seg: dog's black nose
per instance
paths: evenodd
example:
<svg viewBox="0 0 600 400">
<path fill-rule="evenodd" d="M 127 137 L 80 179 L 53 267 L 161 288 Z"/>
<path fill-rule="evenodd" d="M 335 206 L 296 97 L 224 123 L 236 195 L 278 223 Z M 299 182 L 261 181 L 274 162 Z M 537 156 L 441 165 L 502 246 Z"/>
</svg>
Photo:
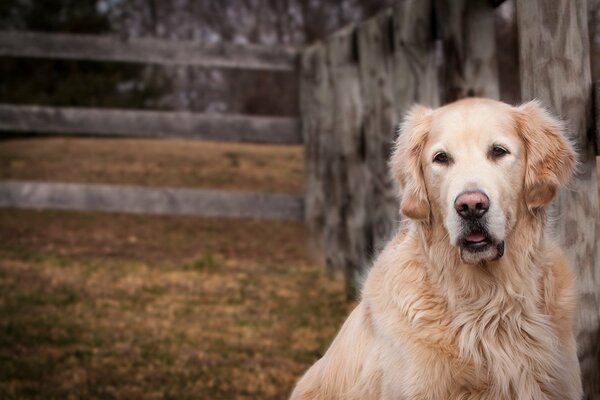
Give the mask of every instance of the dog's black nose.
<svg viewBox="0 0 600 400">
<path fill-rule="evenodd" d="M 462 218 L 469 219 L 475 219 L 480 218 L 489 210 L 489 199 L 487 195 L 481 191 L 466 191 L 457 196 L 454 205 L 457 212 Z"/>
</svg>

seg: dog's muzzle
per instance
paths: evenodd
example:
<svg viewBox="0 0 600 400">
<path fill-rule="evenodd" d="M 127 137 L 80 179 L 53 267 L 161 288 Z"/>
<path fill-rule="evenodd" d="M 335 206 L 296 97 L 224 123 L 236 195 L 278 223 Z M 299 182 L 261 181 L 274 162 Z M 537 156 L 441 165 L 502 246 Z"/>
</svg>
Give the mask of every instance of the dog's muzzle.
<svg viewBox="0 0 600 400">
<path fill-rule="evenodd" d="M 464 262 L 474 264 L 483 261 L 489 261 L 498 259 L 504 255 L 504 241 L 499 241 L 492 237 L 487 229 L 486 214 L 490 207 L 490 201 L 488 196 L 482 191 L 466 191 L 457 196 L 454 203 L 454 207 L 461 219 L 462 233 L 459 243 L 461 257 Z"/>
</svg>

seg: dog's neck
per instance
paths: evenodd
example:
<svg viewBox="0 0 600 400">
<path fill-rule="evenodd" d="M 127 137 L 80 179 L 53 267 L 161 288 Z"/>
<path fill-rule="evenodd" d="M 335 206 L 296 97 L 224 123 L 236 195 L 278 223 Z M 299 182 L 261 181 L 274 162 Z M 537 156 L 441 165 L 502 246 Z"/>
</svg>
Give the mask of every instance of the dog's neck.
<svg viewBox="0 0 600 400">
<path fill-rule="evenodd" d="M 540 262 L 537 258 L 544 243 L 544 217 L 542 212 L 533 214 L 526 210 L 519 210 L 516 224 L 505 239 L 505 253 L 500 259 L 475 265 L 465 263 L 461 260 L 458 248 L 449 244 L 447 233 L 442 223 L 434 218 L 426 223 L 417 223 L 416 236 L 422 251 L 426 258 L 425 262 L 431 282 L 438 287 L 447 289 L 446 293 L 448 305 L 454 309 L 469 307 L 485 307 L 492 302 L 503 303 L 510 299 L 511 303 L 533 299 L 525 294 L 535 289 L 541 273 Z"/>
</svg>

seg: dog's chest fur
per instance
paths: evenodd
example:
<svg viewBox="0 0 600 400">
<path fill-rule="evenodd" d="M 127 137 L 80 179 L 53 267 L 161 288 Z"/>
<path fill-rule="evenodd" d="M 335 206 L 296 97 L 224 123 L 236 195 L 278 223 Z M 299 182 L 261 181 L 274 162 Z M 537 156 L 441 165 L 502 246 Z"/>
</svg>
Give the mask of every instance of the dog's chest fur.
<svg viewBox="0 0 600 400">
<path fill-rule="evenodd" d="M 382 294 L 395 296 L 396 302 L 388 303 L 389 309 L 373 310 L 373 322 L 379 327 L 378 332 L 387 332 L 385 341 L 390 347 L 381 351 L 381 362 L 383 373 L 382 389 L 384 398 L 401 393 L 408 399 L 536 399 L 553 398 L 547 394 L 562 392 L 558 386 L 563 379 L 560 359 L 555 351 L 557 339 L 550 318 L 535 302 L 525 303 L 516 300 L 500 289 L 490 292 L 471 302 L 464 302 L 457 306 L 449 306 L 446 298 L 428 285 L 424 275 L 415 279 L 415 273 L 411 270 L 412 279 L 409 287 L 398 288 L 389 283 L 384 285 L 388 290 L 401 289 L 400 292 Z M 390 325 L 390 313 L 401 314 L 398 325 Z"/>
<path fill-rule="evenodd" d="M 547 393 L 557 393 L 556 386 L 560 380 L 560 361 L 555 355 L 556 339 L 549 317 L 536 308 L 517 303 L 508 304 L 500 302 L 494 305 L 492 301 L 461 312 L 453 318 L 453 329 L 456 333 L 457 366 L 464 362 L 464 369 L 459 369 L 459 373 L 455 382 L 465 381 L 462 385 L 453 385 L 451 397 L 462 398 L 485 398 L 494 399 L 527 398 L 536 399 L 545 398 Z M 480 372 L 474 374 L 474 368 Z"/>
</svg>

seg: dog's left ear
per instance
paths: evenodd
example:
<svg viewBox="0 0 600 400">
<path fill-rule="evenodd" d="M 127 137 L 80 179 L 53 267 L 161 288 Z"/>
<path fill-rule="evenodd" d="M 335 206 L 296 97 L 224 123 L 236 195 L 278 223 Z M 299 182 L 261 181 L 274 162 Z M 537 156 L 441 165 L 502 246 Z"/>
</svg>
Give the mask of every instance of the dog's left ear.
<svg viewBox="0 0 600 400">
<path fill-rule="evenodd" d="M 541 207 L 549 203 L 554 197 L 559 187 L 567 183 L 573 171 L 576 161 L 576 153 L 564 134 L 563 124 L 553 116 L 536 101 L 534 100 L 517 108 L 515 114 L 516 129 L 525 146 L 527 160 L 524 187 L 527 206 L 531 210 Z"/>
<path fill-rule="evenodd" d="M 399 182 L 402 195 L 401 208 L 402 213 L 409 218 L 420 220 L 428 220 L 430 208 L 421 166 L 421 156 L 431 125 L 431 109 L 417 105 L 410 110 L 404 121 L 398 128 L 398 135 L 390 161 L 390 167 L 393 177 Z"/>
</svg>

